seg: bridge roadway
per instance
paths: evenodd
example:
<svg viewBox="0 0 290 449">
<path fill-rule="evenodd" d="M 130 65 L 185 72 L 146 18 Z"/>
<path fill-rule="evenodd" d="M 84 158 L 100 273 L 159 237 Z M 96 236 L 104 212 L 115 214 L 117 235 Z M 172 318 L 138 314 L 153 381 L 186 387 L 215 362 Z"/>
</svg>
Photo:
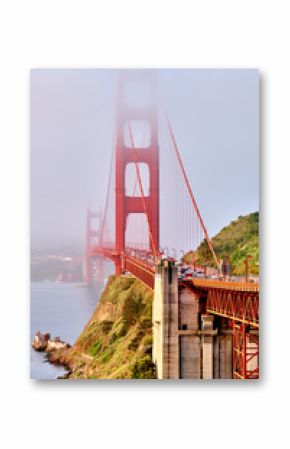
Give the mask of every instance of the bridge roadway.
<svg viewBox="0 0 290 449">
<path fill-rule="evenodd" d="M 130 251 L 125 253 L 119 253 L 113 248 L 93 247 L 90 252 L 89 256 L 92 257 L 96 256 L 100 256 L 108 259 L 115 263 L 117 262 L 121 262 L 122 270 L 130 272 L 131 274 L 139 279 L 152 289 L 154 289 L 155 269 L 154 261 L 153 260 L 149 262 L 150 259 L 143 259 L 139 257 L 132 255 L 134 251 Z M 145 258 L 145 250 L 144 252 L 144 256 Z"/>
<path fill-rule="evenodd" d="M 179 282 L 180 286 L 184 286 L 206 297 L 206 308 L 208 313 L 227 318 L 235 322 L 250 326 L 259 329 L 259 284 L 238 282 L 231 282 L 220 280 L 189 278 L 185 278 Z M 113 248 L 109 248 L 93 247 L 89 256 L 99 256 L 104 257 L 114 262 L 121 260 L 122 269 L 129 272 L 143 282 L 152 289 L 154 289 L 155 271 L 154 261 L 151 254 L 144 250 L 142 251 L 130 249 L 126 253 L 120 254 Z"/>
</svg>

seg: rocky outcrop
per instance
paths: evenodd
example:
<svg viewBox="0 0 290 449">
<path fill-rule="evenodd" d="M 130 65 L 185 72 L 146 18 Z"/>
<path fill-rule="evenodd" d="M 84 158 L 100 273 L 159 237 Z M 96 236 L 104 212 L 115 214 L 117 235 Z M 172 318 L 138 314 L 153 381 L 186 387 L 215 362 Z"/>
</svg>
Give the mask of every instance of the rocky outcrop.
<svg viewBox="0 0 290 449">
<path fill-rule="evenodd" d="M 35 334 L 33 341 L 32 346 L 36 351 L 45 351 L 47 347 L 48 342 L 50 338 L 50 334 L 48 333 L 41 334 L 39 331 Z"/>
<path fill-rule="evenodd" d="M 68 342 L 61 341 L 59 337 L 56 337 L 52 340 L 48 340 L 46 351 L 46 352 L 50 352 L 61 349 L 66 349 L 70 348 L 70 344 L 66 343 Z"/>
<path fill-rule="evenodd" d="M 58 337 L 56 337 L 53 339 L 50 338 L 50 334 L 46 333 L 42 334 L 38 331 L 35 335 L 33 341 L 32 346 L 36 351 L 40 351 L 51 352 L 57 350 L 70 348 L 69 344 L 63 341 Z"/>
<path fill-rule="evenodd" d="M 90 320 L 73 346 L 69 349 L 55 350 L 47 354 L 47 359 L 52 363 L 64 366 L 70 372 L 61 378 L 78 379 L 156 379 L 155 366 L 152 361 L 152 291 L 138 280 L 130 276 L 111 276 L 108 280 L 104 292 Z"/>
</svg>

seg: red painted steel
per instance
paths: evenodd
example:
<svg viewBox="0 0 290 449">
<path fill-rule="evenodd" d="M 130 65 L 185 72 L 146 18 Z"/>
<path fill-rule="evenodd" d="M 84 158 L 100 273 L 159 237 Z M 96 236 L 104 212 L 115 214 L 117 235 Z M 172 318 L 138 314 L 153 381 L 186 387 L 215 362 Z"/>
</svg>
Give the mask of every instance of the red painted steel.
<svg viewBox="0 0 290 449">
<path fill-rule="evenodd" d="M 221 317 L 228 319 L 231 324 L 233 331 L 233 379 L 259 379 L 259 286 L 251 283 L 239 283 L 219 281 L 214 281 L 202 279 L 194 279 L 183 283 L 188 286 L 203 293 L 206 301 L 206 312 Z"/>
<path fill-rule="evenodd" d="M 170 135 L 172 140 L 175 153 L 182 173 L 188 192 L 194 208 L 196 212 L 198 219 L 204 233 L 205 238 L 213 257 L 218 269 L 220 268 L 220 263 L 215 252 L 206 228 L 205 226 L 198 207 L 191 188 L 181 157 L 176 141 L 171 124 L 167 115 L 166 114 L 166 119 Z"/>
<path fill-rule="evenodd" d="M 154 289 L 155 266 L 145 262 L 145 261 L 138 259 L 138 257 L 134 257 L 125 253 L 120 254 L 114 249 L 105 248 L 97 246 L 93 248 L 92 247 L 90 252 L 90 256 L 98 256 L 106 258 L 114 262 L 115 266 L 120 266 L 123 273 L 127 271 L 139 279 L 149 287 L 152 289 Z"/>
<path fill-rule="evenodd" d="M 129 163 L 144 163 L 148 165 L 150 181 L 149 188 L 149 194 L 145 199 L 147 209 L 150 223 L 153 240 L 157 251 L 159 251 L 159 153 L 158 142 L 157 111 L 153 106 L 149 106 L 141 108 L 132 108 L 125 104 L 124 97 L 124 89 L 128 81 L 125 75 L 121 75 L 119 82 L 119 91 L 117 111 L 116 161 L 115 169 L 116 177 L 115 179 L 116 183 L 116 250 L 121 256 L 125 251 L 125 239 L 127 218 L 130 213 L 145 213 L 141 197 L 132 197 L 126 196 L 125 187 L 125 177 L 126 165 Z M 143 148 L 137 148 L 134 153 L 131 148 L 126 146 L 124 140 L 124 131 L 126 123 L 130 124 L 136 120 L 146 121 L 149 125 L 151 138 L 149 147 Z M 142 74 L 142 72 L 137 72 L 137 79 L 150 83 L 148 76 Z M 124 267 L 117 263 L 116 268 L 117 275 L 122 273 Z"/>
<path fill-rule="evenodd" d="M 206 303 L 207 313 L 211 313 L 223 317 L 227 318 L 232 321 L 252 326 L 254 328 L 259 329 L 259 284 L 235 282 L 218 281 L 203 279 L 186 279 L 182 282 L 191 288 L 203 291 L 206 298 Z"/>
<path fill-rule="evenodd" d="M 199 288 L 212 289 L 220 289 L 233 290 L 243 292 L 253 292 L 251 293 L 259 292 L 259 283 L 243 282 L 233 282 L 221 280 L 205 279 L 192 278 L 189 282 L 194 286 Z M 203 267 L 197 267 L 201 269 Z"/>
<path fill-rule="evenodd" d="M 129 256 L 125 256 L 124 259 L 124 268 L 132 274 L 138 278 L 149 287 L 154 290 L 155 268 L 135 258 Z"/>
<path fill-rule="evenodd" d="M 101 222 L 100 234 L 99 243 L 100 246 L 103 246 L 104 242 L 104 230 L 107 217 L 108 208 L 109 202 L 110 186 L 111 186 L 112 171 L 114 156 L 114 147 L 112 150 L 110 165 L 109 176 L 107 187 L 106 198 L 105 202 L 105 206 L 103 216 Z"/>
<path fill-rule="evenodd" d="M 249 326 L 243 324 L 233 323 L 233 375 L 234 379 L 259 379 L 259 335 L 250 330 Z"/>
<path fill-rule="evenodd" d="M 119 82 L 119 93 L 117 109 L 117 129 L 115 153 L 115 234 L 116 240 L 114 248 L 105 247 L 103 237 L 108 205 L 108 191 L 107 191 L 105 211 L 103 218 L 100 222 L 100 231 L 95 231 L 92 226 L 92 219 L 99 216 L 90 212 L 87 215 L 87 235 L 85 259 L 86 271 L 86 282 L 90 283 L 93 277 L 91 260 L 97 256 L 108 259 L 114 262 L 117 274 L 128 272 L 139 279 L 152 289 L 154 288 L 155 266 L 155 255 L 159 256 L 159 159 L 157 117 L 157 110 L 152 106 L 140 108 L 132 108 L 125 104 L 123 93 L 128 80 L 123 74 Z M 253 379 L 259 377 L 258 359 L 259 355 L 259 342 L 258 338 L 259 324 L 259 284 L 239 283 L 192 278 L 181 282 L 200 294 L 206 299 L 206 312 L 229 319 L 233 329 L 233 377 L 241 379 Z M 125 242 L 127 219 L 130 213 L 145 214 L 148 226 L 150 249 L 137 249 L 132 245 Z M 215 253 L 192 192 L 175 139 L 172 128 L 167 117 L 168 126 L 177 158 L 196 213 L 211 252 L 218 267 L 219 261 Z M 150 145 L 145 148 L 135 148 L 131 124 L 135 120 L 146 121 L 149 125 L 151 136 Z M 125 178 L 126 166 L 130 163 L 135 163 L 137 179 L 141 196 L 136 196 L 136 182 L 132 196 L 126 195 L 125 186 Z M 148 196 L 144 195 L 139 168 L 140 162 L 148 165 L 150 179 Z M 127 122 L 132 147 L 125 145 L 124 132 Z M 137 71 L 137 79 L 151 83 L 147 75 L 143 75 Z"/>
<path fill-rule="evenodd" d="M 251 292 L 216 288 L 208 289 L 207 302 L 207 312 L 217 315 L 225 317 L 233 321 L 249 325 L 255 328 L 259 328 L 259 296 L 257 292 Z"/>
<path fill-rule="evenodd" d="M 142 184 L 142 182 L 139 168 L 138 159 L 134 142 L 131 125 L 129 125 L 129 130 L 130 138 L 132 146 L 132 151 L 135 164 L 137 179 L 137 180 L 141 194 L 142 205 L 144 213 L 145 213 L 147 222 L 149 235 L 150 239 L 150 244 L 154 255 L 154 259 L 156 258 L 157 254 L 156 247 L 152 231 L 152 227 L 149 216 L 149 213 L 145 199 L 144 190 Z"/>
</svg>

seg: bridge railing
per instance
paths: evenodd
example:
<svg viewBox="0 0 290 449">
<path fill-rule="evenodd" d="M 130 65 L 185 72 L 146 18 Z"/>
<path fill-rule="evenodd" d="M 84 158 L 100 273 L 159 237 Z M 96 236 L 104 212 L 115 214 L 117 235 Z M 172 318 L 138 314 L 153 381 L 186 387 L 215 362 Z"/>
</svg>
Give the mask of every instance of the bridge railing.
<svg viewBox="0 0 290 449">
<path fill-rule="evenodd" d="M 238 282 L 230 282 L 221 280 L 199 279 L 198 279 L 193 278 L 188 281 L 186 281 L 192 284 L 197 287 L 208 289 L 219 289 L 232 290 L 244 292 L 259 292 L 259 284 L 254 283 Z"/>
<path fill-rule="evenodd" d="M 125 256 L 124 261 L 125 269 L 138 278 L 148 286 L 154 290 L 155 269 L 146 263 L 140 261 L 140 260 L 133 257 Z"/>
</svg>

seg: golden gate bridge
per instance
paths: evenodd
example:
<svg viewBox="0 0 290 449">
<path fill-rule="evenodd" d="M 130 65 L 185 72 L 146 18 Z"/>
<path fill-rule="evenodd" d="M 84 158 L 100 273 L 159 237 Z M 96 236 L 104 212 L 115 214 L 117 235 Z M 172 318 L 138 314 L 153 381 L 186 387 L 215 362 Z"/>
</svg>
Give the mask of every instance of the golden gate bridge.
<svg viewBox="0 0 290 449">
<path fill-rule="evenodd" d="M 178 257 L 189 251 L 195 251 L 203 241 L 207 244 L 216 273 L 220 273 L 220 261 L 214 249 L 193 193 L 169 117 L 165 112 L 160 120 L 155 100 L 141 106 L 128 104 L 126 90 L 131 86 L 141 84 L 149 88 L 152 98 L 155 92 L 152 72 L 147 70 L 123 70 L 119 76 L 116 118 L 116 131 L 115 142 L 112 152 L 106 197 L 103 213 L 94 213 L 88 210 L 85 261 L 85 280 L 89 285 L 92 281 L 96 270 L 103 279 L 102 258 L 108 259 L 114 263 L 117 276 L 128 272 L 154 290 L 156 267 L 165 259 L 177 261 Z M 213 279 L 189 277 L 182 277 L 178 282 L 178 288 L 185 288 L 202 299 L 202 306 L 205 313 L 225 319 L 231 328 L 233 337 L 233 378 L 242 379 L 255 379 L 259 377 L 259 285 L 247 282 L 231 282 L 225 279 Z M 162 130 L 167 132 L 167 140 L 165 145 L 159 146 L 160 121 L 165 125 Z M 201 268 L 194 263 L 195 270 Z"/>
</svg>

